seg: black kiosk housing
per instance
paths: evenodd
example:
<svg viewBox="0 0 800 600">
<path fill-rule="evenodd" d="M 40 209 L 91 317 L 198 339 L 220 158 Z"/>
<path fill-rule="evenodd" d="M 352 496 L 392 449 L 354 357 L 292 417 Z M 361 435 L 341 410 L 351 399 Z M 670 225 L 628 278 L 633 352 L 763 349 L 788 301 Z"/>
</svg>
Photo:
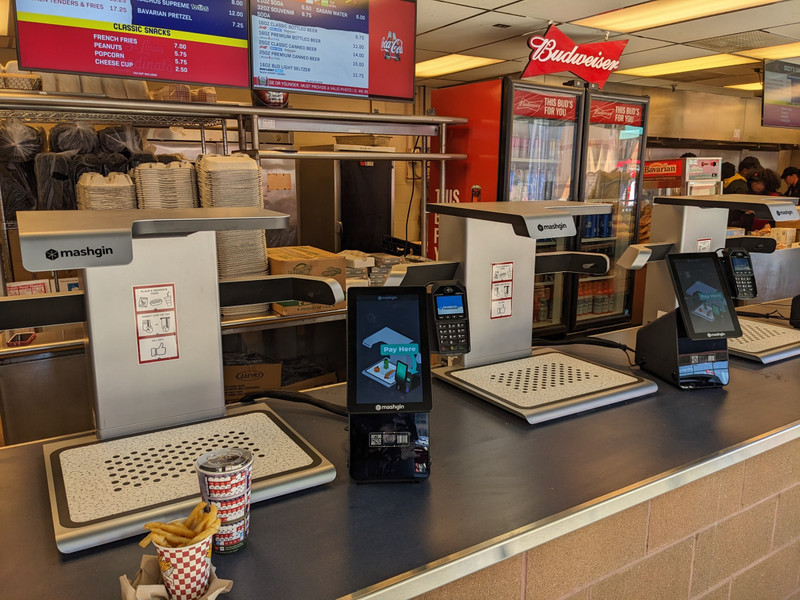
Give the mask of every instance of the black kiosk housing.
<svg viewBox="0 0 800 600">
<path fill-rule="evenodd" d="M 729 381 L 727 338 L 741 336 L 741 331 L 721 262 L 716 252 L 671 254 L 666 257 L 678 302 L 678 309 L 671 311 L 639 329 L 636 340 L 636 363 L 643 369 L 683 389 L 701 389 L 725 386 Z"/>
<path fill-rule="evenodd" d="M 432 407 L 431 394 L 427 291 L 425 287 L 376 287 L 372 288 L 351 288 L 348 292 L 348 361 L 347 405 L 349 414 L 350 449 L 349 470 L 352 478 L 358 482 L 421 481 L 428 477 L 430 470 L 429 413 Z"/>
</svg>

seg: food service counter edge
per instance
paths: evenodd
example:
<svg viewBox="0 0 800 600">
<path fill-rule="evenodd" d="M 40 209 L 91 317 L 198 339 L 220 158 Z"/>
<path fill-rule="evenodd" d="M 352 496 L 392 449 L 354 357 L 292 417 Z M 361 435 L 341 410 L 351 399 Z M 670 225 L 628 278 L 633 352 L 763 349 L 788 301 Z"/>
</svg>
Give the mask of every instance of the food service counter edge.
<svg viewBox="0 0 800 600">
<path fill-rule="evenodd" d="M 536 427 L 442 382 L 434 381 L 434 408 L 431 418 L 431 479 L 421 484 L 354 484 L 347 475 L 348 438 L 344 419 L 309 406 L 273 400 L 267 403 L 337 467 L 337 479 L 328 485 L 253 505 L 248 546 L 237 554 L 213 556 L 218 576 L 234 580 L 233 590 L 223 598 L 409 598 L 479 570 L 762 453 L 800 438 L 800 372 L 797 358 L 768 366 L 733 358 L 731 384 L 721 389 L 685 393 L 661 381 L 655 395 Z M 0 526 L 4 534 L 0 578 L 5 598 L 49 597 L 57 589 L 59 598 L 119 598 L 119 575 L 135 576 L 143 551 L 132 538 L 71 555 L 58 554 L 52 528 L 41 441 L 0 449 Z M 625 370 L 623 352 L 581 345 L 571 347 L 567 352 Z M 316 390 L 315 395 L 344 403 L 344 384 Z"/>
</svg>

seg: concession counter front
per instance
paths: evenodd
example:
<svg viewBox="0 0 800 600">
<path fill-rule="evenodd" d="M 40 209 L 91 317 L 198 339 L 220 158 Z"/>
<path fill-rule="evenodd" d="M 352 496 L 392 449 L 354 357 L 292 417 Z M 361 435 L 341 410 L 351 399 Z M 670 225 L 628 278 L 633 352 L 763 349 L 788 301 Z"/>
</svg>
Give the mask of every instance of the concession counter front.
<svg viewBox="0 0 800 600">
<path fill-rule="evenodd" d="M 698 597 L 708 590 L 719 590 L 723 597 L 784 598 L 797 591 L 800 562 L 800 407 L 797 392 L 800 376 L 795 358 L 769 365 L 734 358 L 731 367 L 731 386 L 689 393 L 661 382 L 655 395 L 535 426 L 441 381 L 433 381 L 431 476 L 425 483 L 360 485 L 347 478 L 347 420 L 314 407 L 267 399 L 266 403 L 334 464 L 339 476 L 322 486 L 254 504 L 251 510 L 251 530 L 247 547 L 234 554 L 212 556 L 218 576 L 235 581 L 228 598 L 409 598 L 425 594 L 427 598 L 517 597 L 524 588 L 530 597 L 555 599 L 583 589 L 581 597 L 630 598 Z M 51 597 L 83 599 L 119 597 L 119 575 L 134 576 L 143 553 L 133 537 L 69 555 L 58 553 L 52 526 L 41 442 L 0 448 L 0 524 L 5 538 L 0 565 L 4 596 L 11 598 Z M 627 370 L 623 352 L 579 344 L 570 350 L 583 358 Z M 318 397 L 344 405 L 344 384 L 316 390 Z"/>
</svg>

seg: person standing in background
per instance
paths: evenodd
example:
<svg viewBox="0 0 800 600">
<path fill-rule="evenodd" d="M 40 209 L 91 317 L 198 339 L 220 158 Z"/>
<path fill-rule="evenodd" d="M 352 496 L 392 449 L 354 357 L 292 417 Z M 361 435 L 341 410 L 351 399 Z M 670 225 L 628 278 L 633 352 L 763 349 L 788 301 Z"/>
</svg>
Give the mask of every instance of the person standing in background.
<svg viewBox="0 0 800 600">
<path fill-rule="evenodd" d="M 800 197 L 800 169 L 791 166 L 785 168 L 780 178 L 786 182 L 788 188 L 783 195 L 789 197 Z"/>
<path fill-rule="evenodd" d="M 748 179 L 748 183 L 751 194 L 766 196 L 779 196 L 780 180 L 775 172 L 770 169 L 762 169 L 752 174 Z"/>
<path fill-rule="evenodd" d="M 748 183 L 751 194 L 763 196 L 779 196 L 780 180 L 775 172 L 770 169 L 762 169 L 749 176 Z M 757 218 L 753 211 L 746 211 L 742 217 L 742 222 L 741 226 L 745 227 L 746 231 L 758 231 L 762 229 L 767 225 L 774 227 L 775 223 L 771 220 Z"/>
<path fill-rule="evenodd" d="M 738 168 L 738 172 L 723 181 L 723 194 L 746 194 L 750 193 L 750 189 L 748 185 L 748 178 L 757 171 L 763 170 L 759 160 L 752 156 L 746 156 L 740 162 Z"/>
<path fill-rule="evenodd" d="M 736 174 L 736 166 L 732 163 L 727 161 L 722 163 L 721 168 L 721 178 L 723 182 L 727 179 L 731 177 Z"/>
</svg>

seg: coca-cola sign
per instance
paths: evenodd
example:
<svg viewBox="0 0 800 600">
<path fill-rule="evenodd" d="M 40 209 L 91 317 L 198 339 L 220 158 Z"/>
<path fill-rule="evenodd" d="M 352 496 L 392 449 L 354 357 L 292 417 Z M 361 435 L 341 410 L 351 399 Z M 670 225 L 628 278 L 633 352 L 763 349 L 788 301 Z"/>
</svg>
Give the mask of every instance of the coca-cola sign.
<svg viewBox="0 0 800 600">
<path fill-rule="evenodd" d="M 396 32 L 389 31 L 387 35 L 381 38 L 381 49 L 384 53 L 384 59 L 391 60 L 400 61 L 402 55 L 404 51 L 403 40 L 398 38 Z"/>
<path fill-rule="evenodd" d="M 522 78 L 564 71 L 568 71 L 590 83 L 595 83 L 602 87 L 611 73 L 619 68 L 619 60 L 628 40 L 582 44 L 576 44 L 555 26 L 550 26 L 543 37 L 534 35 L 527 40 L 531 51 L 528 64 L 522 73 Z"/>
</svg>

